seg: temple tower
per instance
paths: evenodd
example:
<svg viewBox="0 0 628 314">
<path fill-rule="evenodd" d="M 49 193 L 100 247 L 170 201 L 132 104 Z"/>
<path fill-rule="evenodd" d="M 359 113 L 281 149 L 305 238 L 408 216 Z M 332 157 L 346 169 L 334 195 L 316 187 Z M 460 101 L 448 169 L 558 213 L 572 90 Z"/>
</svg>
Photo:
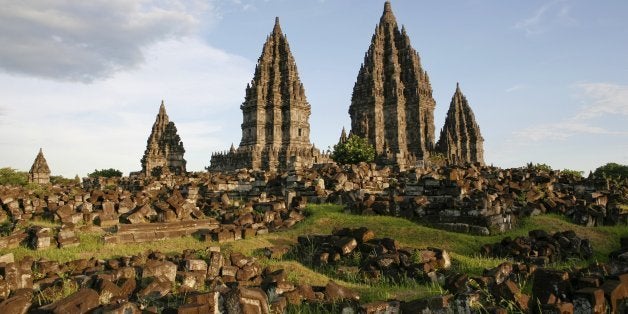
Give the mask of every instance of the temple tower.
<svg viewBox="0 0 628 314">
<path fill-rule="evenodd" d="M 309 165 L 315 162 L 320 154 L 310 142 L 310 128 L 309 119 L 311 111 L 310 105 L 307 101 L 303 85 L 300 80 L 294 58 L 290 50 L 286 36 L 282 32 L 278 17 L 276 19 L 272 32 L 267 38 L 257 63 L 251 84 L 247 84 L 244 101 L 240 107 L 243 113 L 242 138 L 238 148 L 226 153 L 213 154 L 209 169 L 224 170 L 239 168 L 246 168 L 266 170 L 278 170 L 285 169 L 296 161 Z"/>
<path fill-rule="evenodd" d="M 28 179 L 29 183 L 46 184 L 50 184 L 50 176 L 51 172 L 43 153 L 41 147 L 29 171 L 28 175 Z"/>
<path fill-rule="evenodd" d="M 432 90 L 427 72 L 422 69 L 419 55 L 412 46 L 404 28 L 399 29 L 389 1 L 384 4 L 384 10 L 371 41 L 370 47 L 366 53 L 354 86 L 349 112 L 351 119 L 351 132 L 368 140 L 375 148 L 378 161 L 384 163 L 394 163 L 403 168 L 429 156 L 434 144 L 434 124 L 433 115 L 435 104 L 432 94 Z"/>
<path fill-rule="evenodd" d="M 177 133 L 177 129 L 174 123 L 170 121 L 165 109 L 164 101 L 162 101 L 155 121 L 152 127 L 151 133 L 147 141 L 147 147 L 141 161 L 142 167 L 142 171 L 146 176 L 150 175 L 162 173 L 184 174 L 186 171 L 186 162 L 183 157 L 185 152 L 182 141 Z"/>
<path fill-rule="evenodd" d="M 484 164 L 483 138 L 473 112 L 470 107 L 466 98 L 460 90 L 459 84 L 457 84 L 456 89 L 449 107 L 443 129 L 441 131 L 439 140 L 435 149 L 446 157 L 448 162 L 457 164 L 466 163 L 477 163 Z"/>
</svg>

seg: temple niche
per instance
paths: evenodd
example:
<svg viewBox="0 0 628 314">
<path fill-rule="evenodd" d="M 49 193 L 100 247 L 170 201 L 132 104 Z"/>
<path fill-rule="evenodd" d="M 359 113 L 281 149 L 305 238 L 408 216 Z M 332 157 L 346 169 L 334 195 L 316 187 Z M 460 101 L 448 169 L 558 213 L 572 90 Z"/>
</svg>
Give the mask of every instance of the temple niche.
<svg viewBox="0 0 628 314">
<path fill-rule="evenodd" d="M 168 173 L 177 175 L 186 173 L 186 162 L 184 158 L 185 149 L 181 140 L 177 133 L 177 129 L 174 123 L 170 121 L 165 109 L 164 101 L 162 101 L 150 135 L 147 141 L 147 146 L 143 158 L 141 159 L 142 173 L 147 176 L 164 174 Z"/>
<path fill-rule="evenodd" d="M 243 114 L 241 142 L 237 148 L 233 146 L 227 151 L 212 154 L 209 170 L 232 170 L 242 168 L 261 170 L 284 170 L 290 168 L 309 167 L 326 159 L 326 155 L 322 154 L 310 141 L 310 127 L 309 120 L 311 108 L 306 98 L 304 87 L 300 80 L 294 58 L 291 53 L 286 36 L 282 32 L 278 18 L 276 18 L 273 30 L 266 40 L 256 66 L 253 79 L 246 87 L 245 99 L 240 107 Z"/>
</svg>

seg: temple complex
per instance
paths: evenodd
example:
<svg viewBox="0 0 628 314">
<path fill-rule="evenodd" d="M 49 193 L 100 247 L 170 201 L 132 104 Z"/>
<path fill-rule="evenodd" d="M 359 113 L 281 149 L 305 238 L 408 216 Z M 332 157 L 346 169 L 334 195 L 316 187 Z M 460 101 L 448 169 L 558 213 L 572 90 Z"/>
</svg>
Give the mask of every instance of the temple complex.
<svg viewBox="0 0 628 314">
<path fill-rule="evenodd" d="M 158 111 L 159 112 L 153 125 L 151 133 L 147 141 L 147 147 L 141 161 L 142 169 L 142 173 L 147 176 L 154 175 L 158 175 L 163 173 L 182 174 L 186 173 L 186 162 L 183 157 L 185 152 L 182 141 L 177 133 L 177 129 L 174 123 L 170 121 L 165 109 L 163 100 Z"/>
<path fill-rule="evenodd" d="M 283 34 L 277 17 L 272 33 L 267 38 L 257 63 L 252 81 L 246 88 L 245 99 L 240 107 L 243 113 L 242 134 L 241 142 L 236 149 L 233 145 L 229 151 L 214 153 L 211 157 L 211 164 L 208 170 L 230 170 L 242 168 L 261 170 L 280 170 L 292 167 L 308 167 L 323 160 L 327 157 L 310 143 L 310 129 L 309 118 L 311 110 L 310 105 L 307 101 L 303 85 L 300 80 L 294 58 L 291 53 L 287 39 Z"/>
<path fill-rule="evenodd" d="M 50 184 L 50 176 L 51 172 L 43 153 L 41 147 L 32 165 L 28 174 L 28 179 L 29 183 L 44 184 Z"/>
<path fill-rule="evenodd" d="M 444 126 L 441 131 L 439 140 L 436 145 L 436 150 L 444 155 L 450 163 L 460 164 L 470 162 L 484 164 L 483 149 L 483 138 L 473 113 L 466 98 L 460 90 L 459 84 L 457 84 L 446 118 Z"/>
<path fill-rule="evenodd" d="M 384 4 L 384 10 L 371 41 L 370 47 L 366 53 L 354 86 L 349 112 L 351 119 L 351 133 L 367 139 L 375 147 L 377 163 L 394 165 L 402 169 L 420 165 L 435 151 L 434 110 L 436 104 L 432 94 L 432 89 L 427 72 L 422 68 L 419 55 L 413 47 L 404 27 L 399 28 L 389 1 Z M 458 138 L 466 135 L 464 132 L 452 132 L 446 126 L 449 146 L 443 142 L 442 146 L 448 162 L 453 163 L 483 161 L 483 142 L 474 119 L 473 125 L 464 125 L 477 131 L 477 138 Z M 458 122 L 465 123 L 469 121 L 452 117 L 450 123 Z M 465 99 L 465 112 L 471 112 Z M 453 144 L 466 145 L 466 149 Z"/>
</svg>

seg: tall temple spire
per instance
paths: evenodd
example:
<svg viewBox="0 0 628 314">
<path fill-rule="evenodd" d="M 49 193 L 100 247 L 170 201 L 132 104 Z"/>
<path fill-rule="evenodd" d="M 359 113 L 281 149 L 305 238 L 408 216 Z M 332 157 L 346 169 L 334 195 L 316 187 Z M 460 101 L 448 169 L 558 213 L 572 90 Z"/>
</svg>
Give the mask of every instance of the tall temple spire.
<svg viewBox="0 0 628 314">
<path fill-rule="evenodd" d="M 44 156 L 42 148 L 41 147 L 29 171 L 29 182 L 34 183 L 42 184 L 46 184 L 50 183 L 50 176 L 51 172 L 46 160 Z"/>
<path fill-rule="evenodd" d="M 185 152 L 182 142 L 177 132 L 175 124 L 170 121 L 165 109 L 164 101 L 162 100 L 160 107 L 147 142 L 147 147 L 141 161 L 142 167 L 142 172 L 146 175 L 150 175 L 158 173 L 167 173 L 182 174 L 186 172 L 186 162 L 183 157 Z"/>
<path fill-rule="evenodd" d="M 484 164 L 483 147 L 483 138 L 473 112 L 466 98 L 462 92 L 458 83 L 450 104 L 444 126 L 441 132 L 439 140 L 436 146 L 437 151 L 442 152 L 450 163 L 462 163 L 471 162 Z"/>
<path fill-rule="evenodd" d="M 286 169 L 293 159 L 300 157 L 313 159 L 312 153 L 305 152 L 313 150 L 309 139 L 310 131 L 309 116 L 312 109 L 307 101 L 303 85 L 300 80 L 295 61 L 290 49 L 287 38 L 282 32 L 278 18 L 276 18 L 273 30 L 264 43 L 261 54 L 256 65 L 252 81 L 246 86 L 245 99 L 241 106 L 243 114 L 242 137 L 239 147 L 233 152 L 229 152 L 226 156 L 218 155 L 212 158 L 210 169 L 228 169 L 237 167 L 269 170 Z"/>
<path fill-rule="evenodd" d="M 275 19 L 275 23 L 273 29 L 273 34 L 282 34 L 281 25 L 280 27 L 279 17 L 276 17 Z"/>
<path fill-rule="evenodd" d="M 341 144 L 345 143 L 348 139 L 346 131 L 344 126 L 343 126 L 339 140 L 339 144 Z"/>
<path fill-rule="evenodd" d="M 386 1 L 384 5 L 384 8 L 383 13 L 380 19 L 380 24 L 390 23 L 396 25 L 396 19 L 392 11 L 392 9 L 390 1 Z"/>
<path fill-rule="evenodd" d="M 400 31 L 389 1 L 384 4 L 384 9 L 359 72 L 354 86 L 349 113 L 351 117 L 351 131 L 356 135 L 366 138 L 374 146 L 379 162 L 396 163 L 401 167 L 427 157 L 434 144 L 434 128 L 433 115 L 435 104 L 432 94 L 432 89 L 427 74 L 421 67 L 419 55 L 410 44 L 410 40 L 404 29 Z"/>
</svg>

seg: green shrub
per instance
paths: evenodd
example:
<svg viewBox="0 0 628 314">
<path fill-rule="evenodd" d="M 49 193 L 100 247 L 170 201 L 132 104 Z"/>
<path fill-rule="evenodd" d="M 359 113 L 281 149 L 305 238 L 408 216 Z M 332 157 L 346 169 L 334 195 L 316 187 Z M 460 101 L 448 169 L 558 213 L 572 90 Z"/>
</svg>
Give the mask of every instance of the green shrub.
<svg viewBox="0 0 628 314">
<path fill-rule="evenodd" d="M 64 176 L 50 176 L 50 180 L 51 184 L 56 185 L 56 184 L 67 185 L 73 185 L 77 183 L 75 179 L 73 177 L 72 179 L 63 177 Z"/>
<path fill-rule="evenodd" d="M 28 172 L 18 171 L 15 169 L 8 167 L 4 168 L 0 168 L 0 185 L 5 185 L 26 186 L 28 183 Z"/>
<path fill-rule="evenodd" d="M 541 171 L 545 172 L 549 172 L 552 171 L 551 165 L 550 167 L 549 165 L 542 163 L 538 163 L 534 164 L 531 162 L 527 164 L 527 168 L 531 170 Z"/>
<path fill-rule="evenodd" d="M 580 171 L 568 169 L 563 169 L 562 171 L 561 169 L 561 174 L 575 177 L 576 178 L 582 178 L 583 176 L 583 171 Z"/>
<path fill-rule="evenodd" d="M 611 178 L 619 180 L 623 179 L 628 178 L 628 165 L 624 165 L 611 162 L 599 167 L 594 171 L 594 175 L 598 177 Z"/>
<path fill-rule="evenodd" d="M 99 170 L 95 169 L 94 172 L 88 174 L 88 177 L 93 178 L 103 177 L 107 178 L 116 177 L 122 177 L 122 172 L 119 170 L 111 168 L 107 169 L 105 169 Z"/>
<path fill-rule="evenodd" d="M 372 145 L 368 143 L 367 139 L 352 134 L 347 140 L 346 142 L 334 145 L 331 157 L 333 160 L 341 164 L 356 164 L 362 162 L 372 162 L 375 158 L 375 151 Z"/>
</svg>

